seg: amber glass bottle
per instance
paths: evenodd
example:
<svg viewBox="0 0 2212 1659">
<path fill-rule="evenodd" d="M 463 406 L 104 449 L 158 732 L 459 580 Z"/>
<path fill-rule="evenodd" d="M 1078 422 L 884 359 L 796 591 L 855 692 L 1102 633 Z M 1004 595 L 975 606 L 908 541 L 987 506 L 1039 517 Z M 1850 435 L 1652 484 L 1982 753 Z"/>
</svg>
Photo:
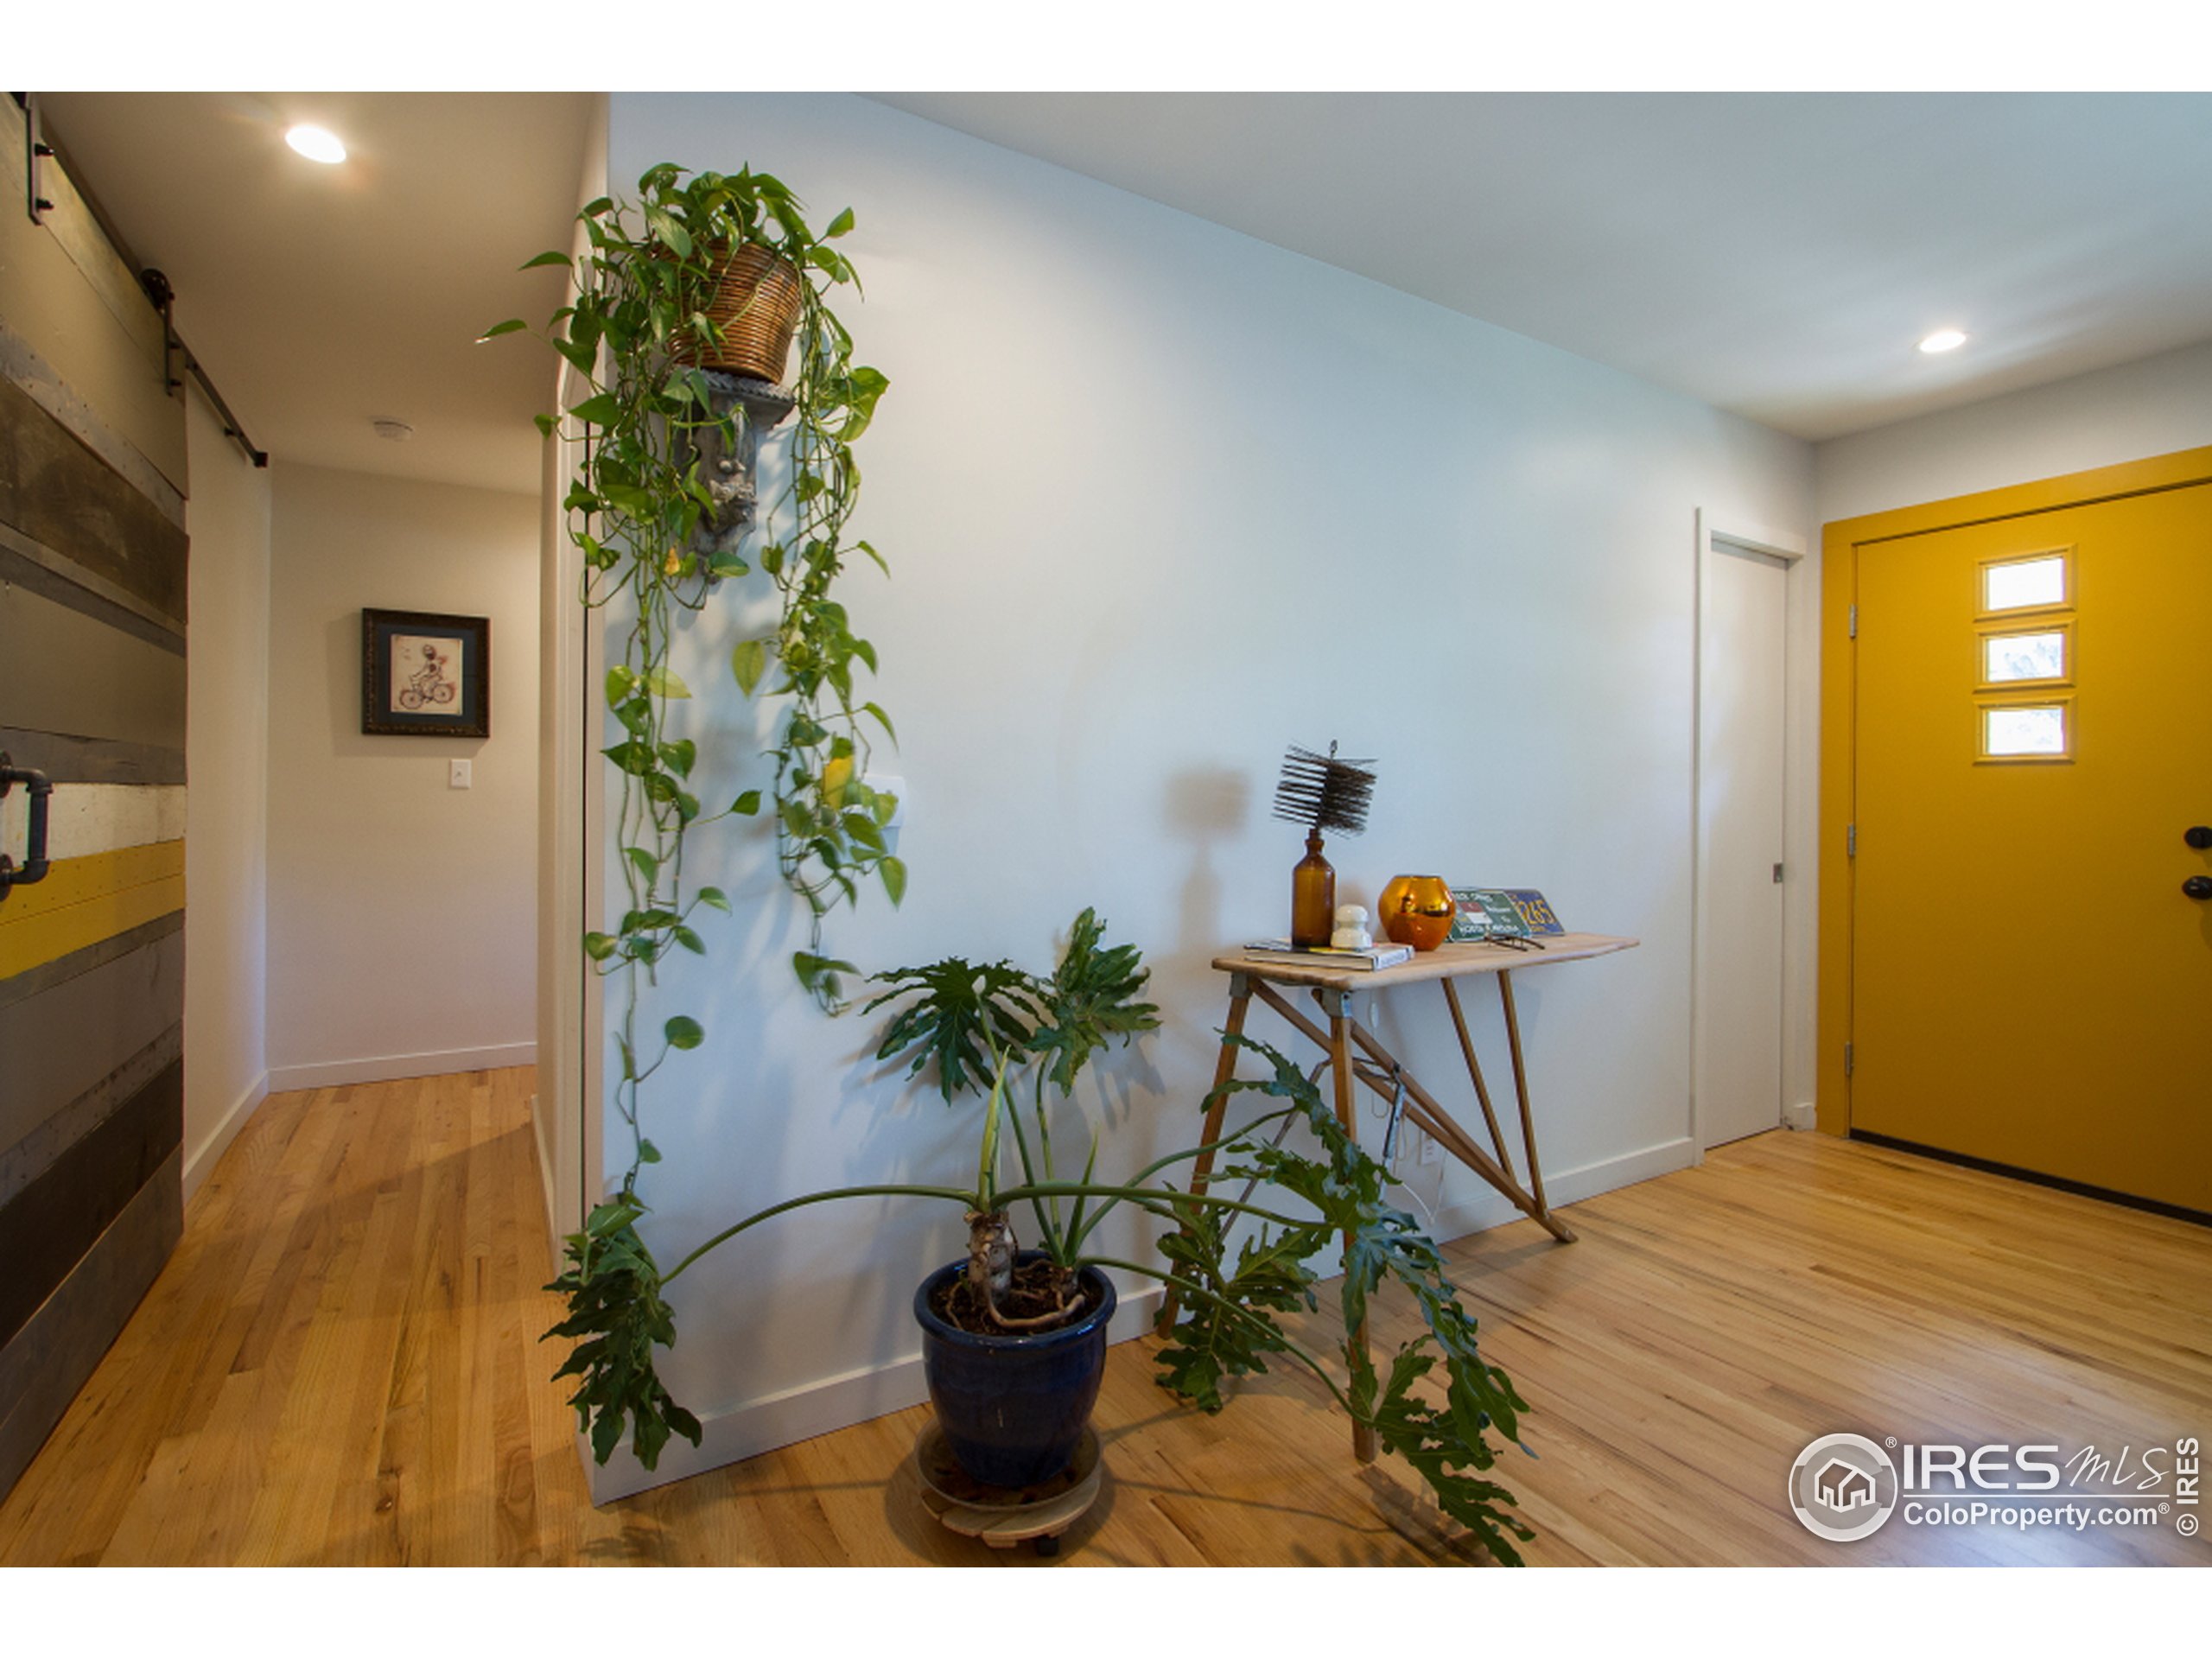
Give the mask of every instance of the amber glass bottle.
<svg viewBox="0 0 2212 1659">
<path fill-rule="evenodd" d="M 1291 943 L 1301 948 L 1327 945 L 1332 936 L 1335 907 L 1333 869 L 1323 856 L 1323 839 L 1318 830 L 1308 834 L 1306 855 L 1294 868 Z"/>
</svg>

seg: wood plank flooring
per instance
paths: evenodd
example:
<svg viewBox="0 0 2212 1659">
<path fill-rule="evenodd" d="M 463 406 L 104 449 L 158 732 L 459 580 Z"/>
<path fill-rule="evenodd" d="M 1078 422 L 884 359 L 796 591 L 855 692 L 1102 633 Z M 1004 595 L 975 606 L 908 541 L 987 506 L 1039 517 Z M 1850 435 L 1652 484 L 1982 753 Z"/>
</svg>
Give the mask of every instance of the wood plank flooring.
<svg viewBox="0 0 2212 1659">
<path fill-rule="evenodd" d="M 532 1074 L 522 1069 L 275 1096 L 194 1199 L 176 1256 L 0 1513 L 0 1564 L 1034 1563 L 947 1535 L 920 1511 L 904 1461 L 927 1408 L 906 1411 L 594 1510 L 542 1331 L 556 1316 L 528 1108 Z M 1453 1245 L 1457 1276 L 1484 1319 L 1486 1346 L 1532 1403 L 1526 1455 L 1509 1450 L 1499 1468 L 1537 1533 L 1534 1563 L 2212 1562 L 2207 1542 L 2158 1529 L 2056 1533 L 1889 1526 L 1859 1545 L 1828 1545 L 1802 1530 L 1783 1504 L 1785 1471 L 1813 1435 L 1844 1427 L 1911 1440 L 2091 1443 L 2105 1452 L 2212 1433 L 2212 1232 L 2176 1222 L 1826 1137 L 1777 1132 L 1718 1150 L 1704 1166 L 1571 1206 L 1580 1243 L 1560 1247 L 1523 1222 Z M 1058 1558 L 1066 1564 L 1413 1564 L 1471 1560 L 1401 1466 L 1357 1467 L 1317 1384 L 1286 1371 L 1254 1381 L 1219 1418 L 1185 1411 L 1151 1383 L 1147 1343 L 1114 1348 L 1097 1414 L 1110 1475 L 1103 1498 Z M 1376 1317 L 1378 1342 L 1403 1339 L 1411 1311 L 1387 1300 Z"/>
</svg>

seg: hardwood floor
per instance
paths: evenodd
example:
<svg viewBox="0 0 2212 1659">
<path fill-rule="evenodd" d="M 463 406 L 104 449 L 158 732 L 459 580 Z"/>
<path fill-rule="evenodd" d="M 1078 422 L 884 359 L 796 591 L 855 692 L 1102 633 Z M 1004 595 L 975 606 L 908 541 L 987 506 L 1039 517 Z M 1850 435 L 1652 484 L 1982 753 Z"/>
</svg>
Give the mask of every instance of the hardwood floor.
<svg viewBox="0 0 2212 1659">
<path fill-rule="evenodd" d="M 927 1408 L 904 1412 L 594 1510 L 542 1330 L 555 1319 L 524 1069 L 317 1091 L 270 1099 L 194 1202 L 177 1255 L 0 1513 L 0 1563 L 1032 1563 L 948 1535 L 920 1512 L 904 1460 Z M 1523 1222 L 1451 1248 L 1491 1355 L 1536 1408 L 1499 1470 L 1537 1532 L 1535 1563 L 2212 1562 L 2212 1548 L 2160 1527 L 2063 1533 L 1888 1526 L 1862 1544 L 1829 1545 L 1804 1532 L 1784 1505 L 1785 1471 L 1809 1438 L 1841 1427 L 1912 1441 L 2092 1443 L 2105 1453 L 2212 1433 L 2212 1233 L 2190 1225 L 1834 1139 L 1777 1132 L 1718 1150 L 1704 1166 L 1572 1206 L 1580 1243 L 1560 1247 Z M 1286 1371 L 1256 1381 L 1217 1419 L 1183 1410 L 1149 1382 L 1148 1343 L 1116 1347 L 1096 1420 L 1107 1442 L 1108 1489 L 1059 1559 L 1070 1564 L 1403 1564 L 1465 1560 L 1402 1466 L 1357 1467 L 1318 1386 Z M 1402 1340 L 1410 1310 L 1385 1302 L 1377 1341 Z"/>
</svg>

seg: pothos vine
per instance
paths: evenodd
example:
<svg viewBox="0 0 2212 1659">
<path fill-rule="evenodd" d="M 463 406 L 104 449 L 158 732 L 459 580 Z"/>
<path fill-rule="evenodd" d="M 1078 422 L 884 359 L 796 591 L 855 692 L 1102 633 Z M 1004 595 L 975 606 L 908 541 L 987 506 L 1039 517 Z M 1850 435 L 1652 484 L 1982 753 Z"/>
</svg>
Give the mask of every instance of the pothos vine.
<svg viewBox="0 0 2212 1659">
<path fill-rule="evenodd" d="M 582 947 L 601 974 L 622 980 L 615 1105 L 632 1134 L 632 1157 L 618 1198 L 592 1217 L 600 1236 L 633 1236 L 638 1171 L 660 1156 L 639 1122 L 639 1091 L 673 1052 L 697 1048 L 706 1033 L 693 1016 L 670 1015 L 653 1039 L 639 1031 L 642 997 L 670 950 L 706 951 L 694 920 L 702 906 L 728 912 L 728 897 L 712 885 L 686 888 L 683 856 L 690 831 L 722 817 L 773 813 L 782 879 L 806 904 L 808 944 L 791 957 L 795 975 L 823 1007 L 835 1012 L 855 967 L 824 950 L 823 920 L 840 901 L 857 905 L 863 880 L 879 879 L 894 906 L 903 899 L 907 873 L 883 837 L 896 801 L 865 784 L 872 725 L 896 742 L 891 717 L 855 690 L 855 664 L 876 671 L 874 645 L 853 633 L 836 586 L 855 552 L 888 570 L 874 547 L 846 536 L 861 481 L 853 451 L 888 382 L 877 370 L 854 363 L 852 336 L 827 302 L 833 288 L 859 283 L 836 242 L 854 226 L 849 208 L 815 235 L 792 192 L 767 173 L 695 173 L 664 162 L 641 175 L 635 201 L 601 197 L 582 209 L 584 253 L 544 252 L 523 268 L 559 264 L 575 270 L 572 295 L 539 333 L 588 385 L 567 414 L 584 455 L 563 501 L 568 535 L 582 556 L 582 603 L 625 619 L 618 657 L 605 674 L 605 702 L 623 735 L 604 751 L 620 782 L 617 827 L 626 904 L 613 931 L 588 932 Z M 721 340 L 709 303 L 728 251 L 746 244 L 765 250 L 798 274 L 800 311 L 787 387 L 793 406 L 779 481 L 739 543 L 702 554 L 694 541 L 717 506 L 698 457 L 703 440 L 735 447 L 745 411 L 715 403 L 707 375 L 692 365 Z M 683 613 L 701 612 L 758 569 L 779 601 L 774 626 L 736 644 L 730 669 L 741 692 L 780 699 L 768 783 L 709 813 L 693 787 L 696 744 L 670 734 L 671 705 L 693 695 L 669 660 Z M 486 339 L 529 328 L 516 318 L 486 331 Z M 544 435 L 560 429 L 556 416 L 537 416 Z"/>
</svg>

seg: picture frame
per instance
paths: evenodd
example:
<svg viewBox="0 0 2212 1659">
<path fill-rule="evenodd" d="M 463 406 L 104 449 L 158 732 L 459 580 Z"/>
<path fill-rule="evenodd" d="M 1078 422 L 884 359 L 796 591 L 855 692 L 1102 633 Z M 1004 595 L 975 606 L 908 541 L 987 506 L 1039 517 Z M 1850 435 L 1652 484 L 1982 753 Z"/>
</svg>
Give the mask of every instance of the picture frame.
<svg viewBox="0 0 2212 1659">
<path fill-rule="evenodd" d="M 362 733 L 373 735 L 489 738 L 490 629 L 489 618 L 424 612 L 364 608 L 361 613 L 363 659 Z"/>
</svg>

